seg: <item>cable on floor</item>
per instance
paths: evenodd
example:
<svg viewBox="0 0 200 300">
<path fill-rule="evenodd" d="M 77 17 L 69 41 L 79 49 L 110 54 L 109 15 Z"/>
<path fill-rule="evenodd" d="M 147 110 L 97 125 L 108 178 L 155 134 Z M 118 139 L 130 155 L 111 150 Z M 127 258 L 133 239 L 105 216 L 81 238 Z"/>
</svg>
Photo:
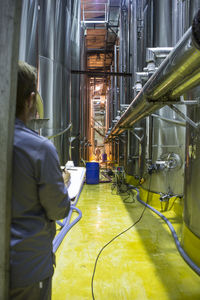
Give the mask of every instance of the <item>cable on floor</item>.
<svg viewBox="0 0 200 300">
<path fill-rule="evenodd" d="M 94 267 L 93 272 L 91 283 L 92 299 L 95 300 L 94 294 L 94 290 L 93 286 L 95 273 L 97 265 L 98 260 L 103 250 L 116 239 L 120 236 L 128 231 L 141 221 L 141 220 L 143 216 L 145 211 L 148 204 L 149 198 L 149 192 L 151 184 L 151 176 L 150 178 L 148 191 L 147 200 L 145 204 L 145 206 L 140 216 L 136 222 L 126 229 L 117 235 L 113 238 L 107 243 L 102 247 L 98 254 L 96 258 Z"/>
</svg>

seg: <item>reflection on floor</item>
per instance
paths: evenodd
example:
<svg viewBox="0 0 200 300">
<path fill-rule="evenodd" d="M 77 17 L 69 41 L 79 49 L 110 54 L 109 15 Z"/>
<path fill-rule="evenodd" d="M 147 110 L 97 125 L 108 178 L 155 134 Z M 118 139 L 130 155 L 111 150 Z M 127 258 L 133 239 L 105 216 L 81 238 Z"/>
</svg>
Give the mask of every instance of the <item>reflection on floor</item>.
<svg viewBox="0 0 200 300">
<path fill-rule="evenodd" d="M 200 278 L 191 270 L 180 256 L 176 249 L 174 241 L 166 224 L 150 210 L 146 209 L 142 220 L 133 228 L 121 236 L 105 248 L 100 257 L 98 262 L 94 280 L 94 290 L 95 300 L 158 300 L 200 300 Z M 103 246 L 116 235 L 134 223 L 140 216 L 144 207 L 137 200 L 133 203 L 124 203 L 123 197 L 111 194 L 111 184 L 103 184 L 95 185 L 84 185 L 77 207 L 81 209 L 83 216 L 79 223 L 72 228 L 63 241 L 56 254 L 56 260 L 57 264 L 53 280 L 52 300 L 77 300 L 92 299 L 91 290 L 91 280 L 96 257 Z M 168 217 L 179 234 L 181 227 L 173 211 L 166 213 Z"/>
</svg>

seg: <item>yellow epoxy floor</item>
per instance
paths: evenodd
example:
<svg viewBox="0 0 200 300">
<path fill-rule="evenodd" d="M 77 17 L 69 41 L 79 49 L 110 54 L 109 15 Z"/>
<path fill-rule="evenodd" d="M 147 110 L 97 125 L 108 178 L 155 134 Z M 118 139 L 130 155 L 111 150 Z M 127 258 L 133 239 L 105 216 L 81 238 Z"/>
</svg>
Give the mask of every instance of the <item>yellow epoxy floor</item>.
<svg viewBox="0 0 200 300">
<path fill-rule="evenodd" d="M 175 300 L 200 300 L 200 277 L 193 272 L 187 265 L 177 251 L 174 241 L 167 226 L 162 219 L 146 208 L 145 212 L 142 219 L 137 225 L 121 236 L 112 243 L 102 252 L 98 262 L 94 280 L 94 290 L 95 300 Z M 101 248 L 116 235 L 130 226 L 139 218 L 144 208 L 137 200 L 133 203 L 125 204 L 120 196 L 111 194 L 111 184 L 101 184 L 97 185 L 84 185 L 77 207 L 81 209 L 83 216 L 81 220 L 74 226 L 66 236 L 56 253 L 56 267 L 53 279 L 53 283 L 52 300 L 87 300 L 92 299 L 91 288 L 91 281 L 95 260 Z M 181 230 L 180 220 L 176 218 L 175 212 L 171 211 L 165 214 L 169 219 L 179 234 Z"/>
</svg>

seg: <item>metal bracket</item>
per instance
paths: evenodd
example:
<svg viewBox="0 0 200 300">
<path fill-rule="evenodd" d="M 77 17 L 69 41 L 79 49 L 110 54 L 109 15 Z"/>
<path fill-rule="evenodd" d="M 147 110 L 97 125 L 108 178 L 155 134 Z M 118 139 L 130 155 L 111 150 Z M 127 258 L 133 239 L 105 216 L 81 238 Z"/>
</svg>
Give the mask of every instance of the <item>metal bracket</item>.
<svg viewBox="0 0 200 300">
<path fill-rule="evenodd" d="M 130 130 L 132 130 L 132 127 L 119 126 L 119 129 Z"/>
<path fill-rule="evenodd" d="M 138 139 L 139 143 L 143 143 L 142 142 L 144 138 L 144 129 L 141 127 L 137 128 L 135 128 L 131 130 L 131 133 Z M 141 131 L 142 132 L 142 136 L 140 137 L 136 132 L 137 130 L 137 132 Z"/>
<path fill-rule="evenodd" d="M 162 120 L 167 122 L 172 123 L 176 125 L 184 126 L 185 128 L 186 124 L 186 123 L 182 121 L 171 119 L 165 117 L 155 114 L 151 114 L 152 117 Z"/>
<path fill-rule="evenodd" d="M 173 105 L 168 105 L 169 107 L 170 108 L 174 111 L 180 116 L 189 124 L 196 129 L 198 129 L 200 126 L 200 122 L 196 123 L 193 121 L 188 117 L 181 111 L 175 106 Z"/>
<path fill-rule="evenodd" d="M 151 60 L 155 61 L 155 58 L 162 58 L 162 59 L 166 58 L 173 49 L 173 47 L 157 47 L 155 48 L 147 48 L 146 53 L 146 60 L 147 62 L 149 61 L 153 61 Z"/>
<path fill-rule="evenodd" d="M 176 103 L 178 104 L 191 105 L 199 105 L 200 103 L 200 97 L 198 97 L 194 100 L 184 100 L 184 97 L 182 96 L 180 96 L 180 103 Z"/>
</svg>

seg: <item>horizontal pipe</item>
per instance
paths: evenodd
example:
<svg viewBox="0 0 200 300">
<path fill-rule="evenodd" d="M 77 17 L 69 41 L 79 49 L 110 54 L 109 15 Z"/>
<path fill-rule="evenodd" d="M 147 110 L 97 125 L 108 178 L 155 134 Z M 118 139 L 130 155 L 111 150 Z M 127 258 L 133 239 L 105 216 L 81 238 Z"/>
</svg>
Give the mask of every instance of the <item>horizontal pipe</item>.
<svg viewBox="0 0 200 300">
<path fill-rule="evenodd" d="M 89 11 L 85 11 L 85 13 L 105 13 L 105 11 L 95 11 L 87 10 Z"/>
<path fill-rule="evenodd" d="M 101 77 L 112 76 L 116 76 L 131 77 L 132 75 L 132 73 L 118 72 L 109 72 L 93 71 L 77 70 L 71 70 L 71 73 L 74 74 L 82 74 L 87 75 L 91 77 Z"/>
<path fill-rule="evenodd" d="M 165 101 L 173 100 L 178 102 L 178 97 L 188 90 L 199 84 L 199 79 L 198 72 L 200 69 L 200 9 L 193 20 L 193 24 L 166 58 L 157 70 L 146 83 L 143 88 L 134 99 L 115 126 L 108 137 L 112 139 L 112 135 L 119 135 L 125 130 L 131 128 L 135 123 L 159 109 L 165 106 Z"/>
<path fill-rule="evenodd" d="M 173 49 L 173 47 L 158 47 L 154 48 L 147 48 L 146 57 L 146 61 L 148 62 L 153 60 L 154 62 L 154 57 L 159 58 L 165 58 Z"/>
<path fill-rule="evenodd" d="M 84 24 L 105 24 L 108 22 L 106 21 L 98 21 L 92 20 L 94 21 L 83 21 Z"/>
<path fill-rule="evenodd" d="M 92 54 L 101 53 L 105 54 L 103 53 L 113 53 L 113 50 L 111 49 L 102 49 L 88 48 L 87 50 L 87 54 Z"/>
</svg>

